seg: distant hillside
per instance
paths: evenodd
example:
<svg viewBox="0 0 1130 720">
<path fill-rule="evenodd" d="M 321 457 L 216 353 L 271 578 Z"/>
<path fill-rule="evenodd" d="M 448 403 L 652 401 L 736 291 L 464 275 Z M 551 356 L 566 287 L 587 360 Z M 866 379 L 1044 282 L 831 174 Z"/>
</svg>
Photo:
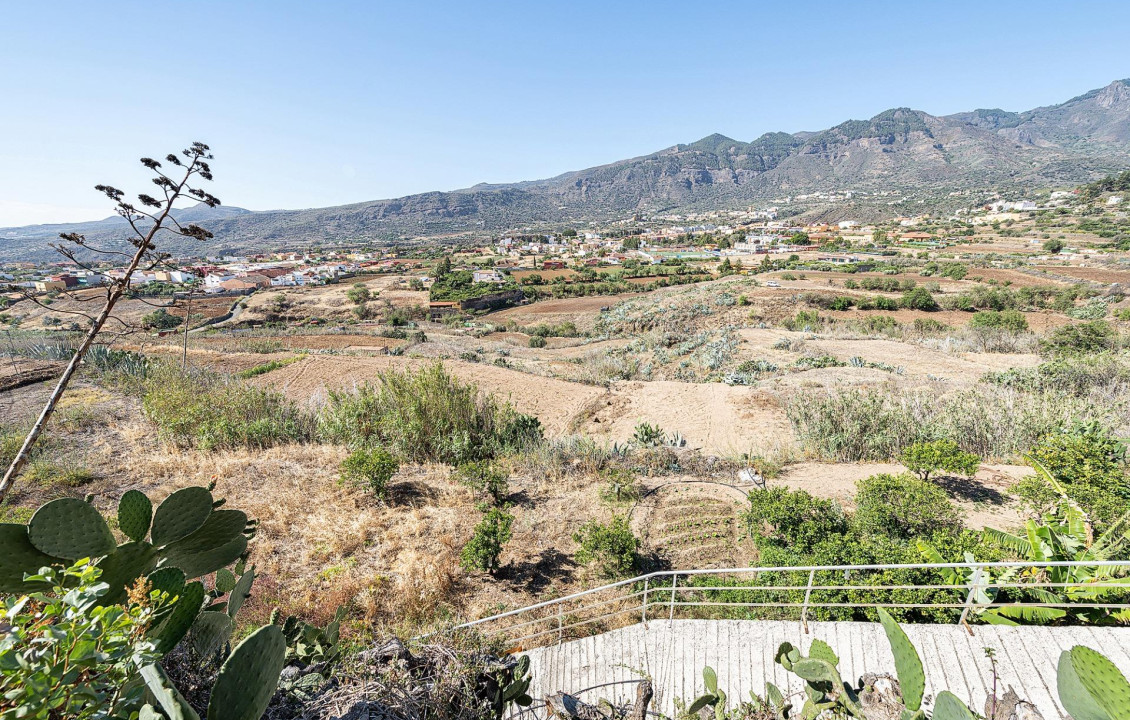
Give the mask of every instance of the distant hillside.
<svg viewBox="0 0 1130 720">
<path fill-rule="evenodd" d="M 1018 192 L 1031 188 L 1087 182 L 1130 165 L 1130 80 L 1120 80 L 1057 105 L 1019 112 L 988 108 L 941 117 L 908 108 L 889 109 L 868 120 L 849 120 L 822 132 L 768 133 L 749 143 L 715 135 L 639 157 L 539 180 L 416 195 L 328 208 L 293 211 L 250 212 L 236 208 L 184 210 L 217 235 L 209 252 L 304 246 L 316 242 L 381 240 L 434 236 L 460 232 L 495 231 L 531 224 L 617 218 L 636 213 L 649 214 L 738 207 L 782 197 L 837 190 L 908 195 L 927 204 L 946 203 L 950 193 L 968 190 Z M 43 255 L 46 241 L 65 231 L 78 231 L 100 241 L 120 237 L 121 221 L 113 218 L 101 222 L 0 229 L 0 259 Z M 879 217 L 893 212 L 887 199 L 858 200 L 848 209 L 828 208 L 825 217 L 832 220 L 837 212 Z M 186 245 L 177 249 L 199 253 L 199 248 Z"/>
</svg>

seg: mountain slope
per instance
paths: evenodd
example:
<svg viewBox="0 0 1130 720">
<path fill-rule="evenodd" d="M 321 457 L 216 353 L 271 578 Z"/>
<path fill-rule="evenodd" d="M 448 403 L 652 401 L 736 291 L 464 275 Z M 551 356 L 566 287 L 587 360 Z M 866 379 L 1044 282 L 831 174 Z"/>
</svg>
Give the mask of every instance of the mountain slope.
<svg viewBox="0 0 1130 720">
<path fill-rule="evenodd" d="M 784 196 L 835 190 L 908 195 L 927 202 L 943 201 L 953 190 L 1017 191 L 1050 185 L 1078 183 L 1130 165 L 1130 80 L 1120 80 L 1060 104 L 1021 112 L 987 108 L 943 117 L 907 108 L 889 109 L 867 120 L 850 120 L 821 132 L 768 133 L 748 143 L 717 134 L 642 156 L 540 180 L 501 185 L 481 185 L 450 192 L 431 192 L 402 198 L 299 211 L 248 212 L 237 208 L 217 209 L 192 218 L 217 234 L 209 253 L 283 246 L 296 247 L 319 241 L 359 241 L 436 236 L 451 233 L 492 231 L 532 224 L 618 218 L 628 215 L 739 207 Z M 0 229 L 0 258 L 38 254 L 58 232 L 77 231 L 101 241 L 121 237 L 120 220 L 113 218 L 93 224 Z M 852 212 L 877 215 L 891 212 L 886 200 L 853 205 Z M 199 253 L 199 248 L 181 246 L 177 251 Z"/>
</svg>

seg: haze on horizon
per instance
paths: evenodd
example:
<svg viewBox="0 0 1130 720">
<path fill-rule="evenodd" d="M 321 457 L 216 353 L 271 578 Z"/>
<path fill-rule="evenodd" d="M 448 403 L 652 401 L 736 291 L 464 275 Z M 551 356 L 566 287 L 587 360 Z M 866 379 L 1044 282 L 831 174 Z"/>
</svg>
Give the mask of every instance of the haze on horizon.
<svg viewBox="0 0 1130 720">
<path fill-rule="evenodd" d="M 982 107 L 1022 110 L 1058 102 L 1130 74 L 1125 45 L 1130 9 L 1125 3 L 952 3 L 940 11 L 913 3 L 874 3 L 867 7 L 812 1 L 771 8 L 729 3 L 610 3 L 584 2 L 563 5 L 422 3 L 410 6 L 362 3 L 195 3 L 190 10 L 170 4 L 119 2 L 94 6 L 72 2 L 8 7 L 0 38 L 0 204 L 0 226 L 100 219 L 111 213 L 91 187 L 105 181 L 136 193 L 144 188 L 135 160 L 142 155 L 162 156 L 196 139 L 210 143 L 217 154 L 215 191 L 226 203 L 257 210 L 325 206 L 496 182 L 531 180 L 647 153 L 718 132 L 745 141 L 769 131 L 814 130 L 902 105 L 940 115 Z"/>
</svg>

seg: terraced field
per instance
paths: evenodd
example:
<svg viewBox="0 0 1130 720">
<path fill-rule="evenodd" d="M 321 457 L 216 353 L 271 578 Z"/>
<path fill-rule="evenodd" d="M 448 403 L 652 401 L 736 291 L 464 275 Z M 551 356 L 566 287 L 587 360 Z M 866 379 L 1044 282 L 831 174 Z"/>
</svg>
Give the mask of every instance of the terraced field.
<svg viewBox="0 0 1130 720">
<path fill-rule="evenodd" d="M 753 549 L 744 530 L 740 515 L 745 506 L 743 490 L 719 483 L 686 481 L 665 484 L 654 489 L 643 498 L 633 513 L 633 522 L 645 545 L 659 555 L 671 568 L 715 568 L 741 566 L 749 563 L 753 557 Z"/>
</svg>

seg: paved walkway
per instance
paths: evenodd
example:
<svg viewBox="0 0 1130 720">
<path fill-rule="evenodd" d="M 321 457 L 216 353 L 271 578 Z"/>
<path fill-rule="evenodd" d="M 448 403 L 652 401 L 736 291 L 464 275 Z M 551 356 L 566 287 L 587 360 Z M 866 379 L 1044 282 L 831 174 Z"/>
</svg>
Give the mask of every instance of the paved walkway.
<svg viewBox="0 0 1130 720">
<path fill-rule="evenodd" d="M 763 695 L 767 680 L 787 692 L 800 692 L 803 684 L 772 661 L 779 643 L 789 641 L 806 652 L 813 637 L 827 641 L 840 657 L 840 674 L 852 684 L 865 672 L 894 673 L 893 659 L 881 624 L 846 622 L 809 622 L 810 635 L 805 635 L 800 622 L 728 620 L 658 620 L 556 645 L 530 650 L 533 681 L 530 694 L 537 700 L 557 690 L 573 693 L 601 684 L 634 680 L 645 674 L 652 678 L 657 692 L 651 709 L 672 714 L 674 697 L 691 701 L 703 691 L 701 671 L 707 664 L 717 671 L 720 686 L 734 703 L 748 699 L 750 690 Z M 925 667 L 929 703 L 939 690 L 950 690 L 980 713 L 992 683 L 991 665 L 984 648 L 996 650 L 1001 695 L 1011 685 L 1021 698 L 1033 703 L 1048 720 L 1067 720 L 1056 691 L 1056 666 L 1061 652 L 1079 643 L 1103 652 L 1130 678 L 1130 628 L 974 626 L 974 636 L 958 625 L 904 625 L 904 629 L 917 648 Z M 634 684 L 619 684 L 580 693 L 579 698 L 594 703 L 603 698 L 618 702 L 634 698 Z"/>
</svg>

